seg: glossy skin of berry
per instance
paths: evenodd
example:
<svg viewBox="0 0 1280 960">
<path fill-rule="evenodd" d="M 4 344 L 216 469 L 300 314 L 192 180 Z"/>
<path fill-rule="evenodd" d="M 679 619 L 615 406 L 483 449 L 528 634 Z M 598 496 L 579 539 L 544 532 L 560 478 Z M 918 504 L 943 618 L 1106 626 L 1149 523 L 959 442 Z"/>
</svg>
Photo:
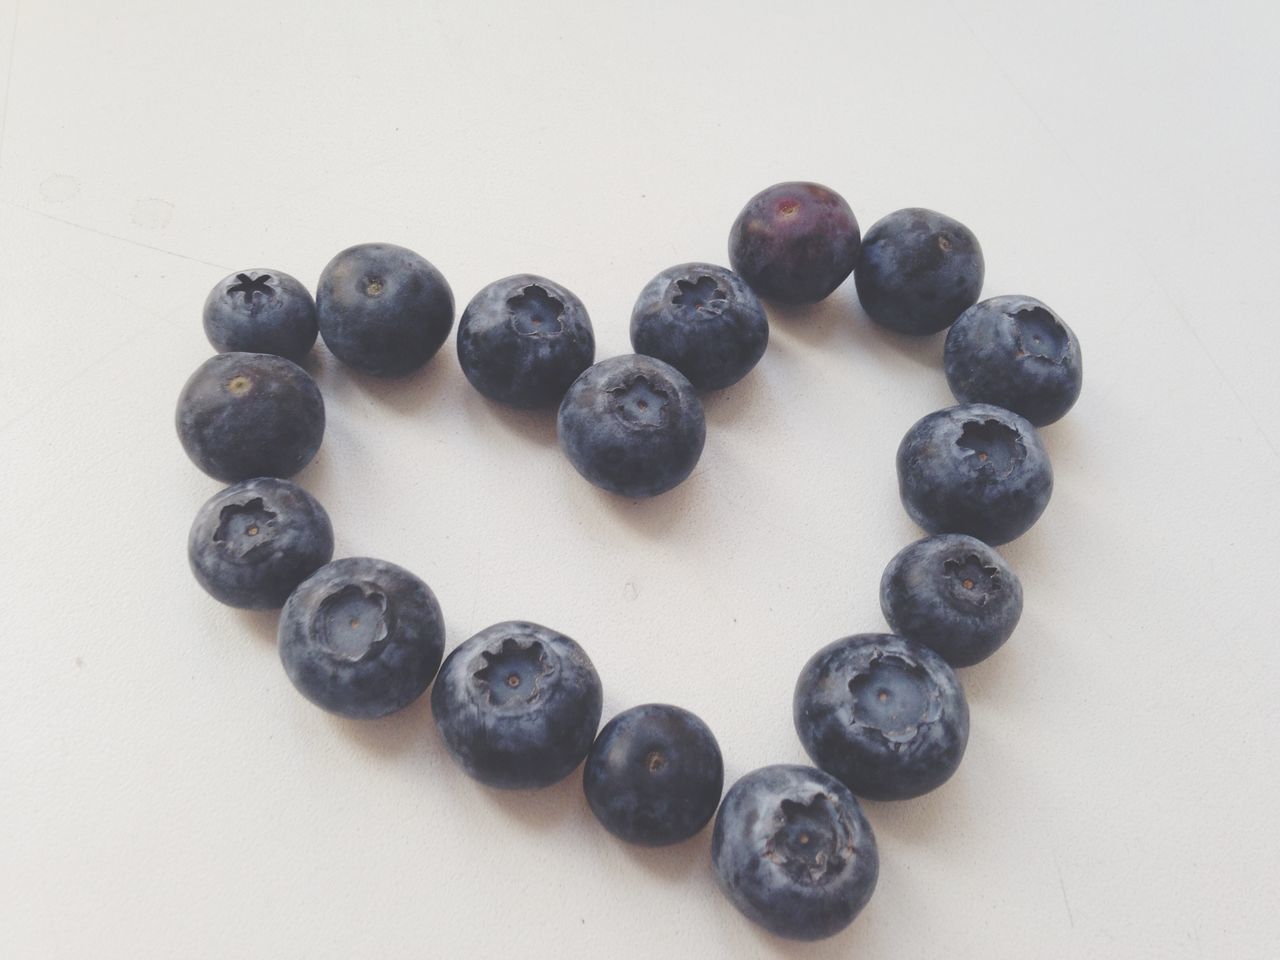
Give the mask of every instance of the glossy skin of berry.
<svg viewBox="0 0 1280 960">
<path fill-rule="evenodd" d="M 634 351 L 660 359 L 676 368 L 699 390 L 723 389 L 741 380 L 762 357 L 768 344 L 769 326 L 763 305 L 741 277 L 723 267 L 702 263 L 686 263 L 664 270 L 645 286 L 633 310 L 630 331 Z"/>
<path fill-rule="evenodd" d="M 288 478 L 312 461 L 322 441 L 326 414 L 321 393 L 311 376 L 291 361 L 270 354 L 222 353 L 209 358 L 191 375 L 180 393 L 175 418 L 179 438 L 191 461 L 207 474 L 226 483 L 266 476 Z"/>
<path fill-rule="evenodd" d="M 582 374 L 565 395 L 558 413 L 558 435 L 561 446 L 571 463 L 586 479 L 603 489 L 626 497 L 649 497 L 668 491 L 690 476 L 701 454 L 705 440 L 705 421 L 701 403 L 691 383 L 673 367 L 657 359 L 639 355 L 628 355 L 600 361 Z"/>
<path fill-rule="evenodd" d="M 984 404 L 962 404 L 929 414 L 910 428 L 899 447 L 897 461 L 901 500 L 912 519 L 929 533 L 965 533 L 991 545 L 1001 545 L 1025 533 L 1043 513 L 1053 489 L 1053 473 L 1049 458 L 1034 427 L 1025 419 L 1002 408 Z"/>
<path fill-rule="evenodd" d="M 1082 355 L 1077 337 L 1061 318 L 1041 301 L 1025 296 L 1002 296 L 981 301 L 964 312 L 947 334 L 944 353 L 944 367 L 949 384 L 958 401 L 990 403 L 1016 412 L 1038 427 L 1056 422 L 1069 411 L 1079 397 L 1082 383 Z"/>
<path fill-rule="evenodd" d="M 327 347 L 339 360 L 365 373 L 385 377 L 403 376 L 423 366 L 438 350 L 452 329 L 454 304 L 450 288 L 438 269 L 415 252 L 392 244 L 372 243 L 350 247 L 336 255 L 322 271 L 316 296 L 319 331 Z"/>
<path fill-rule="evenodd" d="M 281 271 L 252 267 L 225 277 L 210 291 L 203 308 L 203 326 L 208 339 L 218 352 L 248 352 L 273 354 L 298 362 L 308 354 L 316 339 L 318 331 L 315 302 L 305 287 L 293 277 Z"/>
<path fill-rule="evenodd" d="M 980 295 L 985 272 L 982 250 L 974 234 L 960 222 L 930 209 L 909 208 L 886 215 L 867 231 L 855 271 L 855 282 L 861 306 L 875 323 L 898 333 L 919 336 L 936 334 L 952 324 Z"/>
<path fill-rule="evenodd" d="M 647 704 L 630 709 L 611 719 L 600 732 L 586 760 L 583 773 L 584 792 L 594 815 L 609 832 L 625 841 L 643 846 L 660 846 L 680 842 L 697 834 L 714 816 L 723 788 L 723 760 L 717 741 L 705 722 L 687 710 L 664 704 Z"/>
<path fill-rule="evenodd" d="M 732 225 L 729 241 L 730 265 L 760 297 L 779 304 L 796 305 L 816 303 L 831 294 L 848 277 L 858 259 L 861 240 L 858 222 L 845 199 L 829 188 L 810 182 L 781 182 L 761 191 L 749 201 Z"/>
<path fill-rule="evenodd" d="M 458 327 L 457 348 L 460 364 L 469 382 L 487 398 L 522 409 L 552 407 L 559 403 L 569 386 L 594 361 L 595 343 L 591 323 L 583 304 L 573 293 L 556 283 L 534 275 L 522 274 L 494 282 L 479 292 L 464 310 Z"/>
<path fill-rule="evenodd" d="M 404 568 L 375 558 L 355 557 L 332 561 L 315 572 L 290 595 L 282 611 L 278 631 L 279 654 L 293 686 L 316 705 L 343 716 L 362 719 L 386 716 L 414 702 L 428 687 L 440 666 L 444 644 L 444 623 L 439 605 L 429 586 Z"/>
<path fill-rule="evenodd" d="M 450 753 L 468 775 L 489 786 L 508 790 L 547 787 L 565 778 L 583 761 L 592 745 L 602 712 L 602 687 L 595 669 L 582 647 L 568 637 L 535 623 L 514 621 L 495 624 L 464 642 L 447 657 L 430 694 L 433 716 Z"/>
<path fill-rule="evenodd" d="M 943 534 L 922 539 L 904 548 L 891 560 L 882 577 L 880 593 L 882 612 L 894 633 L 930 647 L 954 667 L 970 666 L 987 658 L 1008 640 L 1017 625 L 1023 606 L 1023 591 L 1019 579 L 995 550 L 975 538 L 960 534 Z"/>
<path fill-rule="evenodd" d="M 919 796 L 943 784 L 958 768 L 968 740 L 969 712 L 957 675 L 938 654 L 923 645 L 891 634 L 860 634 L 840 639 L 817 652 L 803 668 L 795 689 L 792 714 L 800 740 L 815 764 L 844 783 L 858 796 L 879 800 L 899 800 Z"/>
<path fill-rule="evenodd" d="M 325 510 L 307 491 L 290 481 L 273 478 L 256 478 L 237 483 L 216 494 L 199 509 L 188 536 L 188 560 L 198 582 L 214 598 L 227 605 L 249 609 L 275 609 L 281 607 L 296 587 L 331 559 L 334 546 L 333 530 Z"/>
<path fill-rule="evenodd" d="M 712 842 L 712 860 L 722 891 L 743 914 L 776 935 L 797 940 L 814 940 L 830 937 L 849 925 L 872 897 L 878 877 L 879 861 L 875 837 L 855 797 L 842 783 L 820 770 L 800 765 L 776 765 L 757 769 L 738 780 L 727 793 L 716 817 Z"/>
</svg>

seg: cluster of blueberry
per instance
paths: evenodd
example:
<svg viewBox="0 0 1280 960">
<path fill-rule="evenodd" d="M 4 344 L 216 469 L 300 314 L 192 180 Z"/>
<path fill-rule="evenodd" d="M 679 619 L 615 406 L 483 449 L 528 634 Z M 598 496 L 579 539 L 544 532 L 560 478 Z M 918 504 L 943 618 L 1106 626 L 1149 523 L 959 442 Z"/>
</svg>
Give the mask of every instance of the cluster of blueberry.
<svg viewBox="0 0 1280 960">
<path fill-rule="evenodd" d="M 431 710 L 451 755 L 469 775 L 495 788 L 537 788 L 561 781 L 581 764 L 588 806 L 609 832 L 637 845 L 670 845 L 696 835 L 715 816 L 711 856 L 722 888 L 741 912 L 778 935 L 806 940 L 830 936 L 850 923 L 872 895 L 878 874 L 878 847 L 855 796 L 887 800 L 917 797 L 946 781 L 961 762 L 970 729 L 967 702 L 953 668 L 979 663 L 1009 639 L 1022 611 L 1022 585 L 994 548 L 1028 530 L 1048 504 L 1053 473 L 1035 428 L 1062 417 L 1081 390 L 1081 351 L 1073 332 L 1043 303 L 1024 296 L 977 301 L 985 267 L 977 239 L 963 224 L 935 212 L 914 208 L 885 216 L 862 238 L 853 212 L 839 195 L 814 183 L 782 183 L 760 193 L 744 207 L 729 236 L 732 269 L 691 262 L 660 273 L 642 290 L 631 319 L 632 354 L 595 363 L 592 325 L 580 300 L 558 283 L 527 274 L 496 281 L 473 298 L 460 319 L 456 349 L 467 379 L 487 398 L 524 408 L 556 406 L 561 447 L 579 472 L 604 489 L 630 497 L 659 495 L 687 478 L 701 454 L 706 429 L 697 390 L 720 389 L 746 376 L 766 350 L 769 323 L 759 298 L 790 305 L 821 301 L 854 272 L 859 300 L 874 322 L 901 333 L 926 336 L 947 329 L 944 371 L 960 404 L 929 415 L 910 428 L 897 453 L 900 491 L 907 512 L 930 534 L 893 558 L 881 582 L 882 609 L 894 634 L 860 634 L 832 642 L 805 664 L 794 693 L 794 726 L 815 767 L 772 765 L 745 775 L 724 795 L 721 749 L 703 720 L 679 707 L 651 703 L 622 712 L 601 729 L 602 683 L 588 655 L 573 639 L 535 623 L 505 621 L 479 632 L 444 658 L 444 621 L 433 591 L 407 569 L 368 557 L 333 560 L 334 534 L 323 506 L 288 478 L 312 460 L 324 435 L 324 403 L 315 382 L 298 364 L 320 334 L 337 359 L 366 373 L 394 377 L 418 369 L 439 349 L 453 326 L 453 294 L 439 271 L 413 251 L 382 243 L 349 248 L 325 266 L 315 301 L 298 281 L 278 271 L 247 270 L 220 281 L 204 305 L 205 330 L 218 352 L 192 374 L 177 403 L 177 429 L 187 454 L 207 474 L 231 484 L 202 506 L 189 533 L 189 560 L 198 582 L 223 604 L 281 611 L 278 648 L 289 678 L 308 699 L 340 715 L 372 719 L 402 709 L 432 686 Z"/>
</svg>

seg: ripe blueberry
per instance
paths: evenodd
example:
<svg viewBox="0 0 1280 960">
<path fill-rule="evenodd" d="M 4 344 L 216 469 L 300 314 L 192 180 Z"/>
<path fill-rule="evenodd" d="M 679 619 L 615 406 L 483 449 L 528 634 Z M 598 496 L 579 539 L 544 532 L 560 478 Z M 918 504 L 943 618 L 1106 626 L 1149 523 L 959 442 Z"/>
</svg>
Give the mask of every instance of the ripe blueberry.
<svg viewBox="0 0 1280 960">
<path fill-rule="evenodd" d="M 511 789 L 546 787 L 563 779 L 581 763 L 591 747 L 602 712 L 602 688 L 595 668 L 583 649 L 568 637 L 537 624 L 513 621 L 495 624 L 464 642 L 447 657 L 430 695 L 433 715 L 449 752 L 469 776 L 492 787 Z"/>
<path fill-rule="evenodd" d="M 336 255 L 322 271 L 316 294 L 319 331 L 329 349 L 340 361 L 371 375 L 390 377 L 406 375 L 424 365 L 445 341 L 452 327 L 454 306 L 451 290 L 439 270 L 412 250 L 390 244 L 372 243 L 350 247 Z"/>
<path fill-rule="evenodd" d="M 628 355 L 603 360 L 585 371 L 571 386 L 558 409 L 558 433 L 560 444 L 571 463 L 587 480 L 604 489 L 628 497 L 652 497 L 673 488 L 689 476 L 700 457 L 705 440 L 705 422 L 701 402 L 689 381 L 673 367 L 650 356 Z"/>
<path fill-rule="evenodd" d="M 730 265 L 762 298 L 782 304 L 797 305 L 814 303 L 827 297 L 849 276 L 858 258 L 861 237 L 857 220 L 844 198 L 827 187 L 807 182 L 783 182 L 767 188 L 750 199 L 732 226 L 729 241 Z"/>
<path fill-rule="evenodd" d="M 940 656 L 924 645 L 891 634 L 860 634 L 840 639 L 817 652 L 803 668 L 795 689 L 793 704 L 794 723 L 802 744 L 816 765 L 836 777 L 859 796 L 880 800 L 906 799 L 924 794 L 945 782 L 957 769 L 968 741 L 969 721 L 967 704 L 957 676 Z"/>
<path fill-rule="evenodd" d="M 929 209 L 909 208 L 886 215 L 867 231 L 855 272 L 855 283 L 861 305 L 873 322 L 899 333 L 918 336 L 938 333 L 953 323 L 979 297 L 984 277 L 984 258 L 975 234 L 960 222 Z"/>
<path fill-rule="evenodd" d="M 697 389 L 710 390 L 725 388 L 742 379 L 764 355 L 770 327 L 762 304 L 740 276 L 722 267 L 703 263 L 686 263 L 667 269 L 655 277 L 642 291 L 632 313 L 630 335 L 635 352 L 660 359 L 679 370 Z"/>
<path fill-rule="evenodd" d="M 1082 360 L 1080 346 L 1074 333 L 1053 310 L 1037 299 L 1023 296 L 1002 296 L 981 301 L 964 312 L 949 331 L 945 342 L 944 369 L 953 393 L 961 403 L 982 402 L 1010 409 L 1039 427 L 1058 421 L 1075 404 L 1082 387 Z"/>
<path fill-rule="evenodd" d="M 317 336 L 316 303 L 305 287 L 292 276 L 277 270 L 248 269 L 229 275 L 212 288 L 206 300 L 203 311 L 204 330 L 212 345 L 220 352 L 248 352 L 274 354 L 298 362 L 309 352 Z"/>
<path fill-rule="evenodd" d="M 317 452 L 324 434 L 325 412 L 321 393 L 309 374 L 293 362 L 275 355 L 233 352 L 217 354 L 200 365 L 184 385 L 177 404 L 176 425 L 180 441 L 191 460 L 205 473 L 226 483 L 263 476 L 290 477 L 308 464 Z"/>
<path fill-rule="evenodd" d="M 929 414 L 910 428 L 900 445 L 897 456 L 900 496 L 909 516 L 928 533 L 965 533 L 991 545 L 1001 545 L 1025 533 L 1042 514 L 1052 494 L 1053 474 L 1049 458 L 1034 427 L 1023 418 L 1005 409 L 985 404 L 963 404 Z"/>
<path fill-rule="evenodd" d="M 712 837 L 712 860 L 722 891 L 743 914 L 778 936 L 802 940 L 815 940 L 831 936 L 848 926 L 871 898 L 878 878 L 879 860 L 875 837 L 855 797 L 842 783 L 818 769 L 796 765 L 776 765 L 760 768 L 742 777 L 728 791 L 717 815 Z"/>
<path fill-rule="evenodd" d="M 457 340 L 458 357 L 465 376 L 480 393 L 493 400 L 526 409 L 557 405 L 572 382 L 593 363 L 595 346 L 591 322 L 581 301 L 564 287 L 538 276 L 523 274 L 496 281 L 479 292 L 464 310 L 459 324 Z"/>
<path fill-rule="evenodd" d="M 431 589 L 415 575 L 392 563 L 363 557 L 336 559 L 317 570 L 290 595 L 282 611 L 278 631 L 279 651 L 286 672 L 297 689 L 312 702 L 327 710 L 353 718 L 383 717 L 412 703 L 426 690 L 440 666 L 444 643 L 444 626 L 440 607 Z"/>
<path fill-rule="evenodd" d="M 900 551 L 889 564 L 882 577 L 880 593 L 882 612 L 894 633 L 930 647 L 955 667 L 971 666 L 988 657 L 1007 641 L 1019 621 L 1023 604 L 1023 592 L 1019 579 L 995 550 L 975 538 L 960 534 L 941 534 L 919 540 Z"/>
<path fill-rule="evenodd" d="M 198 583 L 218 601 L 238 608 L 273 609 L 281 607 L 294 589 L 332 557 L 334 544 L 333 531 L 325 510 L 307 491 L 290 481 L 273 478 L 256 478 L 237 483 L 216 494 L 200 508 L 188 535 L 188 559 Z"/>
<path fill-rule="evenodd" d="M 698 833 L 717 811 L 723 785 L 723 760 L 714 734 L 699 717 L 678 707 L 661 704 L 648 704 L 629 709 L 610 720 L 601 731 L 589 753 L 583 771 L 584 792 L 594 815 L 609 832 L 625 841 L 646 846 L 658 846 L 680 842 Z"/>
</svg>

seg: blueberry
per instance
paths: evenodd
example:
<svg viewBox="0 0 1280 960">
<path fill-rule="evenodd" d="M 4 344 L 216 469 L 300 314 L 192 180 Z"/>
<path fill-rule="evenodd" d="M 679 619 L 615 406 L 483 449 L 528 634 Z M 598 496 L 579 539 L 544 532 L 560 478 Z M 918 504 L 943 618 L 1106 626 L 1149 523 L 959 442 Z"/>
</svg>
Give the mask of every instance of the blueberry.
<svg viewBox="0 0 1280 960">
<path fill-rule="evenodd" d="M 325 510 L 307 491 L 290 481 L 273 478 L 254 478 L 231 485 L 208 500 L 199 510 L 188 536 L 188 559 L 198 583 L 218 601 L 236 607 L 252 609 L 279 609 L 299 584 L 331 559 L 334 546 L 333 530 Z"/>
<path fill-rule="evenodd" d="M 969 713 L 963 691 L 953 670 L 940 656 L 922 644 L 890 634 L 860 634 L 840 639 L 817 652 L 803 668 L 795 689 L 793 704 L 794 723 L 803 747 L 817 765 L 840 780 L 857 795 L 875 800 L 900 800 L 922 795 L 944 783 L 958 768 L 969 734 Z"/>
<path fill-rule="evenodd" d="M 236 352 L 218 354 L 205 361 L 188 379 L 177 402 L 176 423 L 179 438 L 188 456 L 203 472 L 226 483 L 262 476 L 290 477 L 311 462 L 320 446 L 326 424 L 322 394 L 308 373 L 291 361 L 275 355 Z"/>
<path fill-rule="evenodd" d="M 601 361 L 584 372 L 571 386 L 558 409 L 558 432 L 560 443 L 569 460 L 584 477 L 601 488 L 628 497 L 652 497 L 673 488 L 690 475 L 700 456 L 705 440 L 705 420 L 700 400 L 688 380 L 672 366 L 648 356 L 626 355 Z"/>
<path fill-rule="evenodd" d="M 564 287 L 538 276 L 522 274 L 496 281 L 479 292 L 469 303 L 460 320 L 457 339 L 458 357 L 465 376 L 480 393 L 495 401 L 526 409 L 557 405 L 572 382 L 594 362 L 595 342 L 590 319 L 581 301 Z"/>
<path fill-rule="evenodd" d="M 779 936 L 802 940 L 815 940 L 831 936 L 848 926 L 874 894 L 880 862 L 874 835 L 855 797 L 844 785 L 820 770 L 800 765 L 775 765 L 757 769 L 738 780 L 727 793 L 716 818 L 712 842 L 712 860 L 722 891 L 744 915 Z"/>
<path fill-rule="evenodd" d="M 762 304 L 740 276 L 722 267 L 703 263 L 686 263 L 667 269 L 655 277 L 642 291 L 632 313 L 630 332 L 632 344 L 637 353 L 654 357 L 673 365 L 699 390 L 714 390 L 730 386 L 746 376 L 764 354 L 768 340 L 768 321 Z"/>
<path fill-rule="evenodd" d="M 751 198 L 732 225 L 729 241 L 730 265 L 762 298 L 782 304 L 798 305 L 816 303 L 831 294 L 849 276 L 858 258 L 860 243 L 859 225 L 847 202 L 835 191 L 813 182 L 785 182 L 769 187 Z"/>
<path fill-rule="evenodd" d="M 227 276 L 210 291 L 203 309 L 204 330 L 211 344 L 220 352 L 249 352 L 273 354 L 298 362 L 310 351 L 317 337 L 316 303 L 305 287 L 292 276 L 277 270 L 248 269 Z"/>
<path fill-rule="evenodd" d="M 449 752 L 470 776 L 492 787 L 511 789 L 546 787 L 563 779 L 584 760 L 592 744 L 602 712 L 602 688 L 597 672 L 583 649 L 567 636 L 533 623 L 513 621 L 492 625 L 463 643 L 447 657 L 431 693 L 432 712 Z"/>
<path fill-rule="evenodd" d="M 374 243 L 352 246 L 336 255 L 324 268 L 317 289 L 318 327 L 327 347 L 341 361 L 361 371 L 377 376 L 392 377 L 405 375 L 424 365 L 438 350 L 452 329 L 454 304 L 450 287 L 437 269 L 415 252 L 392 244 Z"/>
<path fill-rule="evenodd" d="M 1052 493 L 1053 475 L 1049 458 L 1034 427 L 1023 418 L 1002 408 L 985 404 L 956 405 L 925 416 L 909 429 L 896 454 L 901 498 L 909 516 L 928 533 L 965 533 L 993 545 L 1001 545 L 1025 533 L 1043 513 Z"/>
<path fill-rule="evenodd" d="M 412 703 L 428 688 L 440 665 L 445 640 L 442 613 L 433 592 L 421 579 L 393 563 L 357 556 L 333 561 L 317 570 L 290 595 L 282 611 L 278 633 L 280 655 L 289 678 L 303 695 L 324 709 L 355 719 L 386 716 Z"/>
<path fill-rule="evenodd" d="M 855 283 L 861 305 L 873 322 L 899 333 L 918 336 L 934 334 L 948 327 L 979 298 L 985 271 L 982 251 L 974 234 L 963 224 L 942 214 L 922 208 L 909 208 L 886 215 L 867 231 L 855 272 Z"/>
<path fill-rule="evenodd" d="M 958 401 L 990 403 L 1016 412 L 1038 427 L 1058 421 L 1075 404 L 1082 387 L 1082 360 L 1080 346 L 1074 333 L 1053 310 L 1037 299 L 1023 296 L 1001 296 L 979 302 L 964 312 L 949 332 L 945 342 L 944 367 L 951 388 Z"/>
<path fill-rule="evenodd" d="M 717 811 L 723 785 L 723 760 L 717 741 L 705 723 L 690 711 L 664 704 L 648 704 L 632 708 L 613 718 L 600 732 L 586 760 L 583 775 L 584 792 L 594 815 L 609 832 L 627 842 L 648 846 L 668 845 L 685 840 L 699 832 Z"/>
<path fill-rule="evenodd" d="M 1009 639 L 1020 618 L 1024 597 L 1019 579 L 995 550 L 979 540 L 962 534 L 943 534 L 922 539 L 901 550 L 886 568 L 881 583 L 881 607 L 893 632 L 930 647 L 955 667 L 971 666 L 987 658 Z"/>
</svg>

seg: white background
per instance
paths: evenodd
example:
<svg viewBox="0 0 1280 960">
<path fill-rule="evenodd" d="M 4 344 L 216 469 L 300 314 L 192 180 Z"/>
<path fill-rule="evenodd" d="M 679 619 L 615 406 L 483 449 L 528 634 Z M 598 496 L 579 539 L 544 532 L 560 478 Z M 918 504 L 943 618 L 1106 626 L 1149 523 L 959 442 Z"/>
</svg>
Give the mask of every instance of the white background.
<svg viewBox="0 0 1280 960">
<path fill-rule="evenodd" d="M 1276 956 L 1278 648 L 1280 381 L 1277 377 L 1280 111 L 1275 4 L 1090 2 L 484 4 L 11 0 L 0 4 L 0 79 L 7 78 L 0 150 L 0 949 L 2 957 L 519 957 L 1260 958 Z M 393 719 L 363 724 L 328 717 L 296 695 L 276 661 L 273 616 L 218 607 L 186 571 L 185 534 L 198 505 L 219 487 L 187 462 L 172 432 L 173 404 L 184 378 L 210 353 L 198 321 L 205 292 L 230 270 L 270 266 L 313 284 L 328 257 L 349 244 L 380 239 L 413 247 L 442 268 L 461 306 L 486 282 L 522 270 L 554 277 L 585 299 L 604 357 L 626 351 L 629 308 L 645 280 L 675 261 L 725 259 L 729 223 L 756 189 L 797 177 L 843 191 L 865 227 L 896 207 L 926 205 L 963 219 L 981 238 L 988 265 L 985 294 L 1032 293 L 1058 309 L 1083 340 L 1085 392 L 1069 419 L 1044 431 L 1058 483 L 1043 521 L 1004 551 L 1027 590 L 1023 624 L 999 656 L 963 673 L 973 715 L 969 753 L 953 781 L 917 802 L 867 804 L 884 862 L 877 894 L 855 926 L 821 946 L 794 947 L 754 929 L 718 894 L 708 864 L 709 834 L 665 852 L 627 850 L 593 823 L 576 777 L 541 793 L 502 796 L 469 782 L 445 755 L 424 700 Z M 340 555 L 371 554 L 407 565 L 434 586 L 446 614 L 449 647 L 501 618 L 534 618 L 582 641 L 604 677 L 607 715 L 645 700 L 673 701 L 701 713 L 720 737 L 730 780 L 763 763 L 803 760 L 789 717 L 798 669 L 821 644 L 883 625 L 876 594 L 883 564 L 918 533 L 898 504 L 892 455 L 910 423 L 951 400 L 939 367 L 941 338 L 907 343 L 869 327 L 849 284 L 816 310 L 775 315 L 769 353 L 747 381 L 707 400 L 709 444 L 693 479 L 655 502 L 624 502 L 589 488 L 556 450 L 552 416 L 508 413 L 482 400 L 460 376 L 452 339 L 420 376 L 388 384 L 351 374 L 319 348 L 310 363 L 329 406 L 321 455 L 299 477 L 332 512 Z"/>
</svg>

